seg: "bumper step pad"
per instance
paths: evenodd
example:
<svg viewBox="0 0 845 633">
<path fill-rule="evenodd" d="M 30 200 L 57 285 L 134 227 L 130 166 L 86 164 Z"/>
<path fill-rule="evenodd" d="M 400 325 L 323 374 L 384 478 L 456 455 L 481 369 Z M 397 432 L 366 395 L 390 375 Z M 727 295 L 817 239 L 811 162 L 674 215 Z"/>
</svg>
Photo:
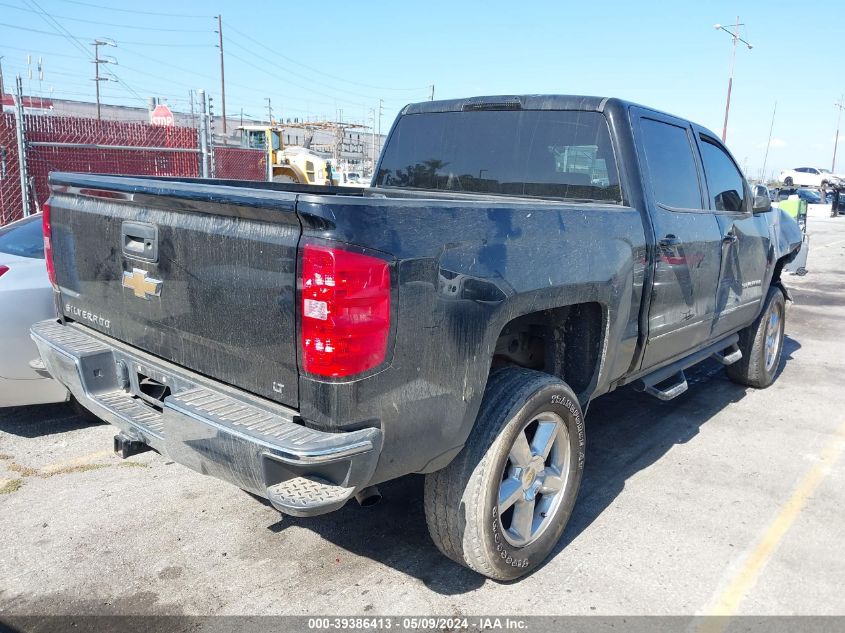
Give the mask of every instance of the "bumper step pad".
<svg viewBox="0 0 845 633">
<path fill-rule="evenodd" d="M 354 491 L 354 488 L 333 485 L 327 482 L 313 478 L 301 477 L 296 477 L 272 486 L 267 489 L 269 499 L 286 507 L 306 509 L 316 507 L 334 507 L 339 503 L 343 503 L 350 498 Z"/>
</svg>

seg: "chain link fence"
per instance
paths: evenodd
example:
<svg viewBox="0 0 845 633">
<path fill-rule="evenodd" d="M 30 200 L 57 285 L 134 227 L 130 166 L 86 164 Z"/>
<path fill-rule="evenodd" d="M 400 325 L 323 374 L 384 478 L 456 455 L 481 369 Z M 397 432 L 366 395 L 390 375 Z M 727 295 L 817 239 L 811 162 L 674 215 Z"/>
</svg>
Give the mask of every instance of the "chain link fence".
<svg viewBox="0 0 845 633">
<path fill-rule="evenodd" d="M 223 179 L 246 180 L 267 180 L 266 153 L 262 150 L 244 149 L 217 145 L 214 149 L 214 177 Z"/>
<path fill-rule="evenodd" d="M 38 211 L 49 195 L 48 175 L 53 171 L 152 176 L 199 177 L 205 174 L 216 178 L 266 181 L 266 156 L 264 151 L 222 146 L 214 148 L 211 143 L 211 126 L 200 127 L 158 126 L 144 123 L 26 114 L 19 107 L 17 113 L 0 113 L 0 226 L 24 216 L 25 200 L 31 213 Z M 20 144 L 17 127 L 19 119 L 23 122 L 23 144 L 27 183 L 23 188 L 20 172 L 18 148 Z"/>
<path fill-rule="evenodd" d="M 15 116 L 10 113 L 2 113 L 0 117 L 0 227 L 22 216 L 23 202 L 17 145 Z"/>
<path fill-rule="evenodd" d="M 132 122 L 102 121 L 79 118 L 26 115 L 27 161 L 29 176 L 33 186 L 35 209 L 49 197 L 48 176 L 51 171 L 59 171 L 135 175 L 195 177 L 199 175 L 199 152 L 196 139 L 196 130 L 186 127 L 164 127 Z"/>
</svg>

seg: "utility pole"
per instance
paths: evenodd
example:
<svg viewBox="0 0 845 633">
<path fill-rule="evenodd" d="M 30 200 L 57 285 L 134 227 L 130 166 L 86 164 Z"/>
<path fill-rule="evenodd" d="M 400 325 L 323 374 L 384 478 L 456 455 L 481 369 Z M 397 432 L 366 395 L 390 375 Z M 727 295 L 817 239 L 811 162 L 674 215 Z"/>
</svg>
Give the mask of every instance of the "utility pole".
<svg viewBox="0 0 845 633">
<path fill-rule="evenodd" d="M 737 41 L 743 42 L 749 50 L 753 48 L 752 44 L 743 39 L 739 35 L 739 27 L 744 25 L 739 22 L 739 16 L 737 16 L 736 24 L 734 32 L 719 24 L 713 26 L 718 30 L 723 30 L 732 36 L 732 51 L 730 71 L 726 103 L 725 114 L 722 137 L 723 144 L 726 141 L 728 120 L 734 72 L 736 48 Z"/>
<path fill-rule="evenodd" d="M 381 133 L 381 123 L 383 112 L 383 99 L 379 99 L 378 120 L 378 144 L 379 146 L 378 151 L 378 155 L 380 155 L 382 138 Z"/>
<path fill-rule="evenodd" d="M 199 129 L 200 151 L 200 174 L 202 178 L 210 178 L 209 167 L 209 153 L 208 140 L 209 136 L 208 123 L 208 105 L 205 90 L 198 90 L 198 96 L 200 115 L 199 119 L 200 125 Z"/>
<path fill-rule="evenodd" d="M 430 101 L 433 101 L 434 99 L 435 85 L 433 84 L 431 84 L 430 99 Z"/>
<path fill-rule="evenodd" d="M 224 53 L 223 42 L 222 19 L 222 14 L 217 16 L 218 27 L 220 64 L 221 88 L 222 116 L 222 124 L 224 137 L 227 133 L 226 107 L 225 86 Z"/>
<path fill-rule="evenodd" d="M 26 217 L 30 215 L 30 205 L 28 179 L 26 143 L 26 117 L 24 111 L 24 101 L 21 75 L 16 75 L 16 97 L 15 101 L 16 117 L 16 136 L 18 156 L 18 163 L 21 186 L 23 216 Z"/>
<path fill-rule="evenodd" d="M 765 152 L 762 171 L 761 177 L 761 181 L 765 184 L 766 179 L 765 176 L 766 164 L 771 142 L 776 111 L 777 106 L 777 102 L 775 102 L 770 129 L 770 131 Z M 835 149 L 834 151 L 834 163 L 835 161 Z"/>
<path fill-rule="evenodd" d="M 839 101 L 835 105 L 838 111 L 836 133 L 834 145 L 834 150 L 832 163 L 831 172 L 835 172 L 835 166 L 838 142 L 841 118 L 842 110 L 845 109 L 845 96 L 841 96 Z"/>
<path fill-rule="evenodd" d="M 267 103 L 268 120 L 271 126 L 273 125 L 273 118 L 272 111 L 271 98 L 267 97 L 269 98 L 265 98 L 265 99 Z"/>
<path fill-rule="evenodd" d="M 95 78 L 94 78 L 96 89 L 96 100 L 97 120 L 101 120 L 100 86 L 100 81 L 108 81 L 111 79 L 107 77 L 100 77 L 99 67 L 101 63 L 112 63 L 116 64 L 116 61 L 105 59 L 101 59 L 99 56 L 99 47 L 105 45 L 117 47 L 115 43 L 111 40 L 102 39 L 97 39 L 91 44 L 94 46 L 95 54 L 95 58 L 93 62 L 95 65 Z"/>
<path fill-rule="evenodd" d="M 372 135 L 371 146 L 372 162 L 373 174 L 375 171 L 376 145 L 376 138 L 375 109 L 370 107 L 369 113 L 371 117 L 372 127 L 371 126 Z"/>
</svg>

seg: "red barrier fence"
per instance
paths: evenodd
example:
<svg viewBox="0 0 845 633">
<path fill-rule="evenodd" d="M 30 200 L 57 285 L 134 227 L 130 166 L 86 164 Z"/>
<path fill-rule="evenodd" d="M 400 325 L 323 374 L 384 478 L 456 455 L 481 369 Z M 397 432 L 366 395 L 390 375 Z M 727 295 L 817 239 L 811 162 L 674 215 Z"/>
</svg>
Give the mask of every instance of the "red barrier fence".
<svg viewBox="0 0 845 633">
<path fill-rule="evenodd" d="M 143 123 L 110 121 L 65 117 L 27 116 L 26 127 L 28 168 L 37 204 L 43 203 L 49 195 L 48 174 L 52 171 L 64 171 L 129 175 L 148 175 L 197 177 L 199 173 L 199 152 L 197 148 L 197 131 L 191 128 L 154 126 Z"/>
<path fill-rule="evenodd" d="M 266 180 L 266 156 L 265 151 L 227 147 L 217 147 L 214 149 L 215 171 L 215 178 L 246 180 Z"/>
<path fill-rule="evenodd" d="M 25 115 L 26 133 L 26 157 L 30 211 L 36 212 L 49 195 L 48 174 L 52 171 L 63 171 L 110 174 L 197 177 L 201 176 L 201 156 L 197 129 L 187 127 L 157 126 L 136 122 L 104 121 L 71 117 Z M 0 116 L 0 226 L 19 218 L 23 215 L 23 200 L 18 162 L 15 115 L 6 112 Z M 218 146 L 214 151 L 215 176 L 219 178 L 249 180 L 266 180 L 266 159 L 263 151 Z"/>
</svg>

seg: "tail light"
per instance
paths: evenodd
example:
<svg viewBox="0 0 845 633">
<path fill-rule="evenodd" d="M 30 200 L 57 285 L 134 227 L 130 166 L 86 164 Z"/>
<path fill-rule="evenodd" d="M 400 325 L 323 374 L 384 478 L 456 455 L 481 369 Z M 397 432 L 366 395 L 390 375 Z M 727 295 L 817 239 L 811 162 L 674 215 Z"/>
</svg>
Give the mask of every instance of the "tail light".
<svg viewBox="0 0 845 633">
<path fill-rule="evenodd" d="M 303 366 L 305 372 L 328 377 L 343 377 L 362 373 L 381 364 L 386 355 L 390 325 L 390 273 L 388 263 L 380 258 L 338 248 L 312 244 L 306 244 L 303 249 L 301 272 L 301 339 Z"/>
<path fill-rule="evenodd" d="M 42 204 L 42 222 L 43 232 L 44 250 L 48 277 L 53 287 L 57 289 L 57 285 L 54 265 L 53 260 L 52 241 L 51 212 L 49 202 Z"/>
<path fill-rule="evenodd" d="M 5 273 L 9 271 L 9 267 L 5 265 L 0 265 L 0 277 L 2 277 Z"/>
</svg>

